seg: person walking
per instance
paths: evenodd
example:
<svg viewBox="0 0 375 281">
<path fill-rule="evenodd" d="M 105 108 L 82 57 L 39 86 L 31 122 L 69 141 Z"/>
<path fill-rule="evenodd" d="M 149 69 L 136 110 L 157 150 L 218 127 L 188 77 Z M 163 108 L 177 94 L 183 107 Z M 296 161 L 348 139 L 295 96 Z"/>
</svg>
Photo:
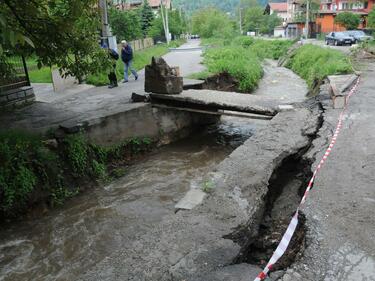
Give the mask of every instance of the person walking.
<svg viewBox="0 0 375 281">
<path fill-rule="evenodd" d="M 108 76 L 110 83 L 111 84 L 107 87 L 109 88 L 113 88 L 118 86 L 118 83 L 116 73 L 116 68 L 117 60 L 119 59 L 119 55 L 118 54 L 115 50 L 108 48 L 109 57 L 110 57 L 112 63 L 112 67 Z"/>
<path fill-rule="evenodd" d="M 137 72 L 133 69 L 132 65 L 133 55 L 133 51 L 131 47 L 127 42 L 128 41 L 122 40 L 124 41 L 121 41 L 122 46 L 121 55 L 122 60 L 124 63 L 124 79 L 123 83 L 129 82 L 128 81 L 128 70 L 129 72 L 129 69 L 134 76 L 136 81 L 137 79 L 138 81 L 138 76 Z"/>
</svg>

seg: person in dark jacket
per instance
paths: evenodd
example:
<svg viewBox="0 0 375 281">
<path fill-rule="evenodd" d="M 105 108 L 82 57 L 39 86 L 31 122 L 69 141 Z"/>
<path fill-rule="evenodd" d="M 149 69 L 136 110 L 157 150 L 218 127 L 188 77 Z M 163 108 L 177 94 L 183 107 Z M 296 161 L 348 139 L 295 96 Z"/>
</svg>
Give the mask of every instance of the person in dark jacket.
<svg viewBox="0 0 375 281">
<path fill-rule="evenodd" d="M 107 87 L 109 88 L 113 88 L 118 86 L 118 83 L 116 73 L 116 65 L 118 58 L 119 60 L 119 56 L 118 54 L 115 50 L 108 48 L 108 50 L 109 56 L 112 62 L 112 68 L 108 76 L 110 83 L 111 84 Z"/>
<path fill-rule="evenodd" d="M 124 62 L 124 79 L 123 83 L 129 82 L 128 81 L 128 70 L 129 72 L 129 69 L 134 76 L 136 81 L 138 79 L 138 75 L 136 71 L 133 69 L 132 65 L 133 55 L 133 51 L 131 47 L 127 42 L 127 41 L 124 40 L 120 43 L 122 43 L 121 57 L 123 62 Z"/>
</svg>

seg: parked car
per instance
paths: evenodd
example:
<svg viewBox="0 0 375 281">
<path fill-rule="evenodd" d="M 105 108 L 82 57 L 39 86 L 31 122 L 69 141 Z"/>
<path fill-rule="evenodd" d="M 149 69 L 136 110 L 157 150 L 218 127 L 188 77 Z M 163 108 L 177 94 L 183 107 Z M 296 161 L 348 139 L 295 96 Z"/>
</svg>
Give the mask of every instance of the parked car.
<svg viewBox="0 0 375 281">
<path fill-rule="evenodd" d="M 353 38 L 343 32 L 330 32 L 325 38 L 326 45 L 328 45 L 332 44 L 336 46 L 341 45 L 352 45 L 353 43 Z"/>
<path fill-rule="evenodd" d="M 362 42 L 367 41 L 372 39 L 372 37 L 365 34 L 365 32 L 361 30 L 350 30 L 345 32 L 343 33 L 345 33 L 349 36 L 353 38 L 353 43 Z"/>
</svg>

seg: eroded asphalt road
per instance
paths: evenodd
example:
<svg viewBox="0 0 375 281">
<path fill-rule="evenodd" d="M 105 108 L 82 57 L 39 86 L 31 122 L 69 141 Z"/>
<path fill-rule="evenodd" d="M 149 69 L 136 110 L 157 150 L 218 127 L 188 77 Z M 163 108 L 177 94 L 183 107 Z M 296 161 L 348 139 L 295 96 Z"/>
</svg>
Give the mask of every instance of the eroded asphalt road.
<svg viewBox="0 0 375 281">
<path fill-rule="evenodd" d="M 283 281 L 295 280 L 348 281 L 375 281 L 375 144 L 374 140 L 375 130 L 374 116 L 375 100 L 375 82 L 374 78 L 375 62 L 366 62 L 357 93 L 351 99 L 342 130 L 332 154 L 319 174 L 304 211 L 307 218 L 307 247 L 302 258 L 296 262 L 283 278 Z M 337 121 L 339 110 L 334 110 L 329 102 L 324 102 L 324 123 L 314 144 L 313 150 L 319 151 L 314 167 L 318 164 L 328 144 L 328 138 L 331 137 Z"/>
</svg>

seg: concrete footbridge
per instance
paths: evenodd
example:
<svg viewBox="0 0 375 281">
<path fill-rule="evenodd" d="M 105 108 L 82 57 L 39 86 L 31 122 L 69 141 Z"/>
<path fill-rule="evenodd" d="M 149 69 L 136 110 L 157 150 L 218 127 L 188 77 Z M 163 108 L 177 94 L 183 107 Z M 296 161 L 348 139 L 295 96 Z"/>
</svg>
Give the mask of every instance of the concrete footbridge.
<svg viewBox="0 0 375 281">
<path fill-rule="evenodd" d="M 299 77 L 290 70 L 283 67 L 278 67 L 274 61 L 266 61 L 263 66 L 264 71 L 264 75 L 258 86 L 253 92 L 248 94 L 235 92 L 221 91 L 209 89 L 204 81 L 183 78 L 183 89 L 180 93 L 172 92 L 167 93 L 154 92 L 150 93 L 151 103 L 153 107 L 159 107 L 185 111 L 217 115 L 225 115 L 245 117 L 256 119 L 270 119 L 282 110 L 288 110 L 293 108 L 292 104 L 305 101 L 308 90 L 306 83 Z"/>
<path fill-rule="evenodd" d="M 288 108 L 286 103 L 283 104 L 277 99 L 249 94 L 243 94 L 231 92 L 226 92 L 211 90 L 186 90 L 179 94 L 174 95 L 156 94 L 150 94 L 151 102 L 154 107 L 160 107 L 193 112 L 217 115 L 225 115 L 245 117 L 257 119 L 271 119 L 275 115 L 283 108 Z"/>
</svg>

